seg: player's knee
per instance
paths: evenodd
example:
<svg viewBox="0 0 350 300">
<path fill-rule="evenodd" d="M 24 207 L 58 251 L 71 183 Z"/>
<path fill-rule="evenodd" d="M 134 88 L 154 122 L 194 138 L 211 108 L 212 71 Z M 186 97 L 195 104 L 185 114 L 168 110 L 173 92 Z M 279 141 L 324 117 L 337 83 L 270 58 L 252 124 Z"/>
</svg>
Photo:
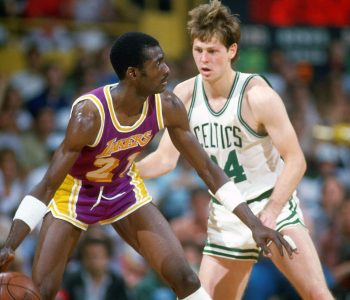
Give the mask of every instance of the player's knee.
<svg viewBox="0 0 350 300">
<path fill-rule="evenodd" d="M 167 279 L 177 294 L 188 294 L 193 292 L 197 290 L 200 286 L 200 282 L 198 277 L 194 271 L 188 266 L 172 271 L 169 275 Z"/>
</svg>

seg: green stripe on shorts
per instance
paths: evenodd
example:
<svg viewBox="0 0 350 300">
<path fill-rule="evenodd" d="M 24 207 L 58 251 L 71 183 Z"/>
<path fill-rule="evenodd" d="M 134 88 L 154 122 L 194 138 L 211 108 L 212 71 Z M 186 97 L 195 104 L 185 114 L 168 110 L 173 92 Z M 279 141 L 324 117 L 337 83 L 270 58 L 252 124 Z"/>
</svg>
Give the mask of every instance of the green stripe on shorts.
<svg viewBox="0 0 350 300">
<path fill-rule="evenodd" d="M 231 248 L 223 246 L 210 243 L 207 242 L 204 248 L 203 253 L 204 254 L 223 257 L 227 258 L 252 260 L 257 260 L 259 256 L 260 251 L 259 250 L 255 248 L 249 249 Z"/>
<path fill-rule="evenodd" d="M 297 208 L 297 204 L 293 198 L 293 196 L 291 196 L 289 200 L 288 199 L 290 213 L 287 217 L 280 221 L 276 224 L 277 229 L 275 230 L 280 231 L 286 227 L 291 226 L 289 225 L 300 224 L 304 226 L 306 226 L 305 225 L 299 217 L 296 210 Z"/>
</svg>

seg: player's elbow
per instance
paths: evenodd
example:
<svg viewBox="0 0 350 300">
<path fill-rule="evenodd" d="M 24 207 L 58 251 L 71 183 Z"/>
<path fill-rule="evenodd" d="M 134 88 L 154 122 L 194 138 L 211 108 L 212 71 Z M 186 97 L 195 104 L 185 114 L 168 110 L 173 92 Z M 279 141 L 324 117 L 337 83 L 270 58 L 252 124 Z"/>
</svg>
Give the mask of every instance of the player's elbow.
<svg viewBox="0 0 350 300">
<path fill-rule="evenodd" d="M 303 154 L 296 156 L 293 160 L 293 164 L 295 169 L 299 171 L 301 177 L 302 176 L 305 174 L 307 168 L 307 164 L 305 158 Z"/>
<path fill-rule="evenodd" d="M 300 160 L 300 170 L 303 176 L 305 173 L 307 168 L 307 164 L 306 160 L 304 156 L 302 156 Z"/>
</svg>

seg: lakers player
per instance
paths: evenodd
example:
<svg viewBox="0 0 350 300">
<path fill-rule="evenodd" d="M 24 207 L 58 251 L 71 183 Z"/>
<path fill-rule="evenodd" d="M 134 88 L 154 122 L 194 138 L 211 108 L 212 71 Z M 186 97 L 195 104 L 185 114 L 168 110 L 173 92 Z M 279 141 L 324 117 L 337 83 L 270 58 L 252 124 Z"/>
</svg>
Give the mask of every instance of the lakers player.
<svg viewBox="0 0 350 300">
<path fill-rule="evenodd" d="M 110 56 L 113 67 L 121 81 L 117 84 L 103 86 L 79 97 L 74 103 L 65 138 L 55 154 L 47 172 L 41 182 L 24 198 L 16 212 L 10 233 L 5 244 L 0 253 L 0 269 L 4 270 L 13 257 L 14 251 L 25 237 L 45 215 L 41 229 L 33 267 L 33 279 L 40 289 L 41 299 L 46 300 L 53 299 L 59 287 L 66 263 L 77 242 L 82 230 L 86 230 L 91 223 L 111 224 L 120 235 L 143 256 L 173 290 L 180 299 L 197 300 L 211 299 L 201 287 L 199 280 L 186 261 L 181 247 L 165 219 L 154 205 L 133 162 L 135 158 L 150 142 L 160 129 L 167 127 L 174 143 L 196 169 L 208 186 L 223 204 L 231 208 L 252 230 L 256 240 L 269 254 L 268 243 L 272 239 L 283 255 L 283 246 L 292 256 L 292 249 L 279 233 L 264 226 L 251 212 L 238 191 L 221 169 L 212 162 L 200 146 L 189 128 L 186 111 L 181 102 L 174 94 L 165 91 L 169 69 L 164 60 L 164 55 L 157 40 L 146 34 L 136 32 L 123 34 L 113 45 Z"/>
<path fill-rule="evenodd" d="M 244 74 L 232 69 L 231 63 L 237 58 L 240 35 L 240 27 L 238 19 L 224 6 L 218 1 L 214 0 L 207 4 L 201 5 L 191 11 L 188 27 L 192 42 L 192 53 L 200 75 L 176 85 L 174 92 L 183 102 L 187 110 L 191 129 L 204 149 L 215 163 L 222 168 L 242 194 L 247 204 L 266 226 L 275 229 L 288 236 L 295 243 L 299 253 L 291 260 L 284 257 L 274 255 L 272 259 L 275 264 L 286 276 L 295 287 L 303 299 L 333 299 L 327 288 L 316 251 L 304 223 L 295 190 L 305 171 L 306 164 L 295 133 L 281 99 L 260 76 L 253 74 Z M 214 299 L 241 299 L 253 265 L 258 258 L 259 250 L 248 228 L 213 196 L 210 206 L 210 214 L 208 224 L 208 236 L 200 269 L 199 276 L 204 287 Z M 137 164 L 142 178 L 151 178 L 166 173 L 175 167 L 179 154 L 172 144 L 168 134 L 164 134 L 157 150 Z M 273 253 L 277 250 L 274 246 L 270 246 Z"/>
</svg>

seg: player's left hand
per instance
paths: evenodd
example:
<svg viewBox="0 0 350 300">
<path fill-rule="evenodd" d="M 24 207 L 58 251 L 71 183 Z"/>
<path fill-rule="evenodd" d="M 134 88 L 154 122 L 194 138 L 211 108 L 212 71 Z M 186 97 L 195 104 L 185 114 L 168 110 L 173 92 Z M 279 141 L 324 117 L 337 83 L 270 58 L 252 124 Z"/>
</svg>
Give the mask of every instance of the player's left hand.
<svg viewBox="0 0 350 300">
<path fill-rule="evenodd" d="M 15 257 L 15 254 L 13 250 L 9 248 L 5 247 L 1 249 L 0 250 L 0 273 L 3 272 L 7 271 L 8 267 Z"/>
<path fill-rule="evenodd" d="M 296 249 L 293 249 L 291 245 L 283 238 L 282 234 L 272 229 L 265 226 L 265 225 L 261 224 L 253 229 L 252 230 L 253 237 L 258 246 L 262 249 L 263 254 L 268 257 L 272 256 L 271 250 L 270 250 L 269 246 L 271 242 L 275 244 L 281 256 L 284 256 L 284 248 L 291 259 L 296 251 Z"/>
</svg>

